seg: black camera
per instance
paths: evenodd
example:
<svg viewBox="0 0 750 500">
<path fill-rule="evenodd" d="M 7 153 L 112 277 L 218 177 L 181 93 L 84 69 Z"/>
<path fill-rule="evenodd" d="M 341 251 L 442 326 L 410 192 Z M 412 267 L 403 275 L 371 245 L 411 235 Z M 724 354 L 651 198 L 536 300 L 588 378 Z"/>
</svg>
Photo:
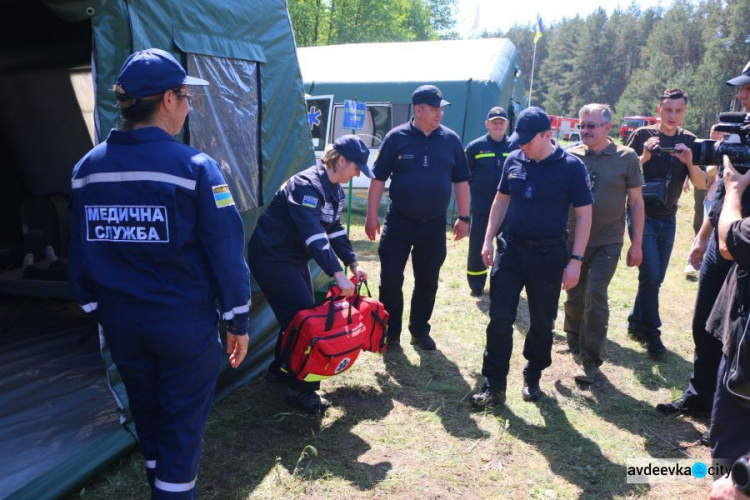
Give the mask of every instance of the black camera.
<svg viewBox="0 0 750 500">
<path fill-rule="evenodd" d="M 715 125 L 714 130 L 739 136 L 740 142 L 715 141 L 708 139 L 697 139 L 691 147 L 693 155 L 693 163 L 699 165 L 712 165 L 721 166 L 723 162 L 723 156 L 727 156 L 737 171 L 744 174 L 750 167 L 750 113 L 725 112 L 720 114 L 720 122 Z"/>
</svg>

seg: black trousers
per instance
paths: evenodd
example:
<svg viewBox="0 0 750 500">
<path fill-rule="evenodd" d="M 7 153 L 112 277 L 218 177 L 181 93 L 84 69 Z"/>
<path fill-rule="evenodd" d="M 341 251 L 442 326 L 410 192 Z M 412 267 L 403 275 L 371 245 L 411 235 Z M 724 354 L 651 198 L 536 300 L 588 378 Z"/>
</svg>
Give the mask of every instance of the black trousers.
<svg viewBox="0 0 750 500">
<path fill-rule="evenodd" d="M 697 293 L 692 324 L 693 339 L 695 344 L 694 357 L 694 370 L 688 386 L 683 395 L 687 407 L 699 410 L 711 410 L 717 378 L 717 373 L 722 354 L 722 343 L 706 331 L 706 323 L 732 263 L 721 256 L 718 247 L 718 232 L 714 229 L 700 269 L 698 294 Z"/>
<path fill-rule="evenodd" d="M 275 350 L 275 359 L 268 367 L 269 372 L 280 374 L 283 362 L 281 338 L 283 333 L 296 314 L 301 310 L 310 308 L 315 305 L 312 281 L 307 262 L 291 263 L 276 260 L 254 247 L 251 239 L 248 256 L 248 264 L 252 275 L 260 287 L 278 321 L 280 328 Z M 293 389 L 304 392 L 313 392 L 319 389 L 321 382 L 305 382 L 291 378 L 289 384 Z"/>
<path fill-rule="evenodd" d="M 504 234 L 497 238 L 498 247 L 490 281 L 490 322 L 486 330 L 486 347 L 484 355 L 482 373 L 487 379 L 491 390 L 506 390 L 513 343 L 513 328 L 522 289 L 526 289 L 530 322 L 524 345 L 523 354 L 527 361 L 524 371 L 524 379 L 533 382 L 539 381 L 542 370 L 551 365 L 552 332 L 557 314 L 563 272 L 568 260 L 568 252 L 563 238 L 547 244 L 530 246 L 517 238 L 505 239 Z"/>
<path fill-rule="evenodd" d="M 404 273 L 407 260 L 411 254 L 415 284 L 411 302 L 409 322 L 409 330 L 413 336 L 418 337 L 429 334 L 431 327 L 429 321 L 434 308 L 435 299 L 438 288 L 439 271 L 446 257 L 446 230 L 445 217 L 441 216 L 425 221 L 415 221 L 390 208 L 386 216 L 378 250 L 381 263 L 379 298 L 390 315 L 388 335 L 389 339 L 399 339 L 401 334 L 404 302 L 403 291 Z"/>
<path fill-rule="evenodd" d="M 750 409 L 744 406 L 727 390 L 726 386 L 722 383 L 729 364 L 727 356 L 722 356 L 719 367 L 718 378 L 713 405 L 710 430 L 710 447 L 713 460 L 727 467 L 731 467 L 732 463 L 738 458 L 747 454 L 750 449 Z"/>
<path fill-rule="evenodd" d="M 488 270 L 482 260 L 481 252 L 488 223 L 489 214 L 472 212 L 469 237 L 469 247 L 467 261 L 467 280 L 471 290 L 477 292 L 483 291 L 485 286 L 488 274 Z"/>
</svg>

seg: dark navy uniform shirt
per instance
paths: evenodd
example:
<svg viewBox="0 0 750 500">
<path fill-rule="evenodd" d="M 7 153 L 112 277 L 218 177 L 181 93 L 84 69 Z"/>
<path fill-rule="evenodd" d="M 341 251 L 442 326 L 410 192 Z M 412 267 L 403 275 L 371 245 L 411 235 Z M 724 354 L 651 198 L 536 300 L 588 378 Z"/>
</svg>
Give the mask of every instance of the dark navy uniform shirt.
<svg viewBox="0 0 750 500">
<path fill-rule="evenodd" d="M 340 220 L 345 201 L 345 195 L 342 186 L 330 182 L 324 166 L 319 162 L 314 166 L 310 167 L 288 179 L 275 195 L 268 208 L 259 219 L 250 244 L 251 250 L 261 250 L 265 256 L 275 261 L 296 263 L 305 262 L 313 258 L 327 275 L 332 276 L 336 272 L 343 270 L 338 260 L 337 255 L 347 267 L 356 260 L 352 245 Z"/>
<path fill-rule="evenodd" d="M 455 132 L 443 126 L 426 135 L 410 121 L 393 129 L 386 135 L 374 165 L 374 178 L 384 181 L 391 177 L 389 192 L 391 208 L 411 219 L 418 220 L 427 220 L 444 216 L 450 201 L 452 184 L 470 180 L 470 173 L 461 141 Z"/>
<path fill-rule="evenodd" d="M 105 142 L 92 149 L 74 168 L 72 179 L 71 246 L 69 265 L 71 290 L 81 307 L 88 312 L 98 310 L 101 317 L 161 321 L 194 321 L 216 313 L 217 298 L 225 319 L 243 321 L 236 331 L 246 332 L 250 297 L 249 272 L 243 257 L 245 239 L 242 221 L 217 163 L 208 156 L 179 142 L 159 127 L 148 127 L 129 131 L 113 130 Z"/>
<path fill-rule="evenodd" d="M 516 145 L 509 142 L 505 136 L 501 142 L 495 141 L 489 133 L 473 141 L 466 147 L 466 154 L 471 175 L 470 187 L 471 197 L 471 213 L 489 214 L 500 180 L 505 159 L 511 151 L 518 149 Z"/>
<path fill-rule="evenodd" d="M 521 150 L 513 151 L 506 159 L 498 191 L 511 197 L 505 220 L 506 230 L 527 239 L 538 239 L 560 237 L 564 235 L 567 229 L 569 208 L 571 204 L 576 208 L 593 203 L 588 173 L 582 161 L 566 152 L 557 144 L 552 154 L 540 162 L 529 160 Z"/>
</svg>

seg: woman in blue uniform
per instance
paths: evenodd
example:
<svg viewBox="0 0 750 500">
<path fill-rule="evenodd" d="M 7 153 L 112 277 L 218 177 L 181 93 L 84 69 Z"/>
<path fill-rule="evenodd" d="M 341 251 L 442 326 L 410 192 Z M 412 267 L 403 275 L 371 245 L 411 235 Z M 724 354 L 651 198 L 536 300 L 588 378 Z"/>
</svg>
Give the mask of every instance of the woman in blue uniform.
<svg viewBox="0 0 750 500">
<path fill-rule="evenodd" d="M 79 305 L 98 320 L 103 336 L 125 384 L 154 499 L 193 499 L 204 430 L 221 364 L 222 350 L 218 332 L 217 300 L 227 324 L 227 350 L 232 367 L 237 367 L 247 354 L 250 299 L 249 272 L 243 257 L 244 235 L 242 222 L 217 163 L 206 155 L 175 140 L 189 112 L 189 85 L 209 85 L 206 81 L 189 77 L 172 55 L 158 48 L 134 52 L 125 62 L 114 88 L 121 114 L 121 129 L 111 131 L 106 141 L 94 148 L 74 167 L 72 180 L 71 238 L 69 266 L 71 290 Z"/>
<path fill-rule="evenodd" d="M 354 294 L 354 285 L 347 278 L 344 268 L 348 267 L 359 280 L 366 280 L 366 274 L 359 266 L 350 241 L 340 220 L 345 200 L 344 190 L 340 185 L 347 183 L 361 172 L 372 178 L 367 162 L 369 151 L 363 141 L 354 135 L 344 135 L 329 146 L 318 163 L 295 175 L 284 183 L 260 218 L 249 243 L 248 261 L 252 275 L 262 290 L 280 325 L 279 340 L 276 345 L 275 358 L 269 367 L 267 378 L 272 381 L 289 382 L 285 397 L 286 402 L 314 414 L 322 414 L 331 404 L 317 394 L 320 382 L 302 382 L 289 377 L 281 359 L 281 335 L 298 311 L 314 306 L 313 288 L 308 263 L 313 258 L 326 274 L 333 277 L 345 296 Z"/>
</svg>

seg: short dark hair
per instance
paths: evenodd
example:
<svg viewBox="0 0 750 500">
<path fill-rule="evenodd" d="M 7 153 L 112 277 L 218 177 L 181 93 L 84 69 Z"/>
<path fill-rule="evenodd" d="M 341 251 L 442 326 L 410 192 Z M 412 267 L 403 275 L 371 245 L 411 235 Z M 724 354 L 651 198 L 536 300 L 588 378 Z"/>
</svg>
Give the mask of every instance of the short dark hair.
<svg viewBox="0 0 750 500">
<path fill-rule="evenodd" d="M 676 88 L 667 88 L 663 93 L 660 99 L 660 103 L 665 100 L 669 100 L 684 99 L 686 105 L 688 101 L 688 97 L 687 93 L 680 89 Z"/>
</svg>

